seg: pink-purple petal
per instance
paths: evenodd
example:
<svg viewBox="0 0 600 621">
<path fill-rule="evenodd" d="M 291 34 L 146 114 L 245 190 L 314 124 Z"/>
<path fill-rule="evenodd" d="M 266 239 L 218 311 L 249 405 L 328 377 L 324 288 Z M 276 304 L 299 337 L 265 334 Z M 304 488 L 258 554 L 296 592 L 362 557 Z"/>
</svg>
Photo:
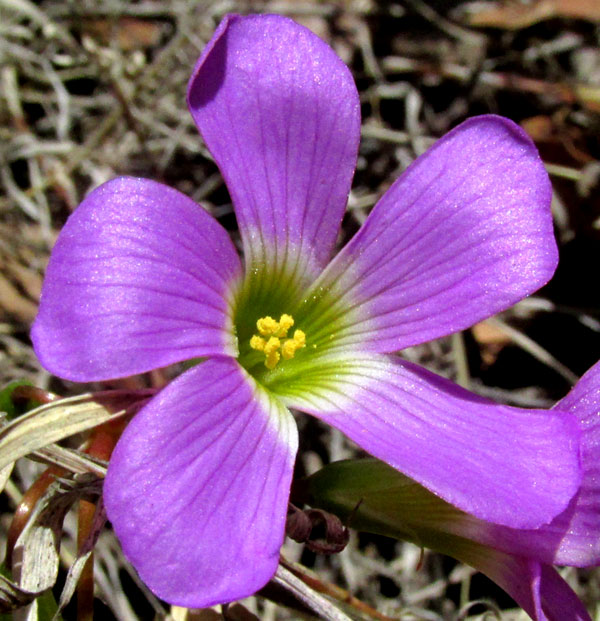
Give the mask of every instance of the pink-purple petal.
<svg viewBox="0 0 600 621">
<path fill-rule="evenodd" d="M 32 338 L 36 352 L 45 368 L 57 375 L 75 381 L 97 381 L 136 374 L 179 361 L 207 355 L 235 355 L 237 350 L 232 328 L 230 305 L 233 285 L 241 278 L 241 265 L 233 245 L 226 232 L 203 208 L 176 190 L 150 180 L 122 177 L 108 182 L 91 192 L 71 216 L 59 236 L 52 253 L 43 286 L 39 313 L 32 330 Z"/>
<path fill-rule="evenodd" d="M 339 357 L 303 370 L 301 377 L 273 388 L 288 405 L 316 416 L 342 431 L 364 449 L 412 478 L 455 506 L 483 520 L 519 528 L 533 528 L 548 522 L 565 508 L 577 490 L 581 478 L 578 454 L 579 430 L 575 419 L 552 411 L 525 410 L 494 404 L 463 389 L 448 381 L 396 357 L 378 356 L 362 358 L 355 355 L 346 359 Z"/>
<path fill-rule="evenodd" d="M 580 450 L 582 473 L 581 485 L 566 509 L 551 522 L 534 530 L 516 530 L 495 525 L 468 521 L 462 524 L 457 522 L 449 526 L 457 533 L 506 551 L 534 558 L 544 563 L 584 567 L 600 564 L 600 362 L 585 374 L 567 396 L 555 406 L 554 412 L 578 421 L 581 428 Z"/>
<path fill-rule="evenodd" d="M 553 567 L 539 563 L 533 560 L 511 555 L 474 544 L 467 543 L 463 545 L 457 545 L 452 555 L 482 572 L 506 591 L 531 617 L 535 621 L 591 621 L 591 617 L 572 589 Z"/>
<path fill-rule="evenodd" d="M 258 386 L 232 358 L 208 360 L 186 372 L 166 388 L 136 415 L 119 441 L 110 463 L 104 491 L 107 512 L 127 557 L 153 592 L 170 603 L 188 607 L 204 607 L 245 597 L 264 586 L 276 570 L 283 537 L 288 498 L 297 443 L 297 431 L 294 420 L 284 406 Z"/>
<path fill-rule="evenodd" d="M 314 289 L 329 289 L 339 302 L 322 315 L 324 323 L 351 311 L 355 315 L 354 324 L 344 332 L 343 343 L 360 343 L 372 351 L 391 352 L 463 329 L 511 305 L 543 285 L 553 274 L 558 259 L 550 211 L 551 189 L 547 174 L 532 142 L 521 129 L 509 120 L 493 116 L 471 118 L 445 136 L 409 167 L 377 204 L 362 228 L 334 260 Z"/>
<path fill-rule="evenodd" d="M 539 571 L 539 581 L 535 585 L 539 592 L 539 597 L 542 610 L 549 621 L 563 621 L 567 619 L 574 621 L 591 621 L 591 617 L 576 594 L 563 578 L 559 575 L 556 569 L 548 565 L 541 564 Z"/>
<path fill-rule="evenodd" d="M 565 412 L 573 416 L 579 421 L 581 429 L 581 444 L 582 482 L 577 495 L 566 511 L 549 526 L 564 533 L 554 559 L 554 563 L 581 566 L 596 565 L 600 563 L 600 387 L 600 363 L 597 363 L 583 376 L 569 394 L 555 406 L 555 410 Z"/>
<path fill-rule="evenodd" d="M 329 46 L 307 29 L 287 18 L 273 15 L 248 16 L 228 16 L 223 21 L 197 63 L 188 86 L 188 105 L 200 132 L 221 170 L 233 200 L 243 241 L 247 263 L 252 266 L 269 265 L 295 272 L 300 282 L 310 282 L 328 261 L 335 242 L 348 195 L 356 161 L 360 130 L 360 111 L 357 91 L 350 72 Z"/>
</svg>

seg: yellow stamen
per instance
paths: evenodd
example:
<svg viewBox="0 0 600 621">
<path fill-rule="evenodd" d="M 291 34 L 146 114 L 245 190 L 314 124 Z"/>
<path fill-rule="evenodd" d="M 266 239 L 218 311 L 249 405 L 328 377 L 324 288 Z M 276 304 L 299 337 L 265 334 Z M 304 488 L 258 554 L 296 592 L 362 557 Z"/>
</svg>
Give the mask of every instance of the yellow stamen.
<svg viewBox="0 0 600 621">
<path fill-rule="evenodd" d="M 263 336 L 271 336 L 278 332 L 280 328 L 279 322 L 278 322 L 270 316 L 266 316 L 258 320 L 256 325 L 259 333 Z"/>
<path fill-rule="evenodd" d="M 294 320 L 292 316 L 287 314 L 282 314 L 279 321 L 279 329 L 277 333 L 277 337 L 286 337 L 289 329 L 294 325 Z"/>
<path fill-rule="evenodd" d="M 272 352 L 278 350 L 281 344 L 280 339 L 276 337 L 270 337 L 263 350 L 267 356 L 268 355 Z"/>
<path fill-rule="evenodd" d="M 262 351 L 264 351 L 267 341 L 263 338 L 261 336 L 253 335 L 250 341 L 250 347 L 255 350 Z"/>
<path fill-rule="evenodd" d="M 304 347 L 306 343 L 306 338 L 305 333 L 301 330 L 296 330 L 293 338 L 296 343 L 298 343 L 298 348 Z"/>
<path fill-rule="evenodd" d="M 287 360 L 293 358 L 297 350 L 305 346 L 305 333 L 301 330 L 295 330 L 294 337 L 285 341 L 282 347 L 282 357 Z"/>
<path fill-rule="evenodd" d="M 259 332 L 261 336 L 255 335 L 250 339 L 250 347 L 255 350 L 264 352 L 265 356 L 265 366 L 269 369 L 274 369 L 282 357 L 286 360 L 293 358 L 297 350 L 305 347 L 306 340 L 305 333 L 301 330 L 295 330 L 293 338 L 288 338 L 282 343 L 280 339 L 287 337 L 288 330 L 294 325 L 294 320 L 292 316 L 287 314 L 282 314 L 279 321 L 274 320 L 271 316 L 266 316 L 259 319 L 256 324 Z M 268 340 L 262 337 L 269 337 Z"/>
<path fill-rule="evenodd" d="M 281 356 L 279 351 L 275 350 L 266 355 L 265 360 L 265 366 L 271 370 L 275 368 L 279 361 Z"/>
<path fill-rule="evenodd" d="M 270 337 L 264 348 L 265 358 L 265 366 L 270 369 L 272 369 L 276 366 L 280 359 L 280 355 L 279 350 L 281 343 L 278 337 Z"/>
</svg>

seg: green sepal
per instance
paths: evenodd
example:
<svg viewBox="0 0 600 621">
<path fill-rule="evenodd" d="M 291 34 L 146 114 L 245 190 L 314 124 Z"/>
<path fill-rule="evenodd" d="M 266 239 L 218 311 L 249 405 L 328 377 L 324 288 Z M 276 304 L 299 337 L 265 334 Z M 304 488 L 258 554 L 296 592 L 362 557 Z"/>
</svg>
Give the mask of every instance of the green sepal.
<svg viewBox="0 0 600 621">
<path fill-rule="evenodd" d="M 569 605 L 577 608 L 577 619 L 589 619 L 565 582 L 555 597 L 547 598 L 541 586 L 540 572 L 553 571 L 538 560 L 519 555 L 518 551 L 510 552 L 497 549 L 491 544 L 479 541 L 479 535 L 489 527 L 488 523 L 466 514 L 433 494 L 414 481 L 375 459 L 335 462 L 309 477 L 300 481 L 298 488 L 294 489 L 296 502 L 304 501 L 314 506 L 331 512 L 346 520 L 348 527 L 408 541 L 452 557 L 480 571 L 506 591 L 532 618 L 557 619 L 553 605 L 570 601 Z"/>
<path fill-rule="evenodd" d="M 22 386 L 34 386 L 29 380 L 13 380 L 0 389 L 0 412 L 4 412 L 6 415 L 8 420 L 11 420 L 40 405 L 40 403 L 30 399 L 22 402 L 15 402 L 12 397 L 15 390 Z"/>
</svg>

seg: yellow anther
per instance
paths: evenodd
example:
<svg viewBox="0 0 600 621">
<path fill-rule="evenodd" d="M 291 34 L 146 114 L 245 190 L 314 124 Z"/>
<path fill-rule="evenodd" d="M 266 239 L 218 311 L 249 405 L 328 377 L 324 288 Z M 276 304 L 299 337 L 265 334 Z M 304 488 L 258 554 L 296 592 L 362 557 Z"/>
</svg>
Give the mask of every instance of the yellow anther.
<svg viewBox="0 0 600 621">
<path fill-rule="evenodd" d="M 301 330 L 295 330 L 293 340 L 298 344 L 298 348 L 304 347 L 306 343 L 306 338 L 305 333 Z"/>
<path fill-rule="evenodd" d="M 265 362 L 266 367 L 271 370 L 275 368 L 278 363 L 280 359 L 280 355 L 279 351 L 275 350 L 266 355 Z"/>
<path fill-rule="evenodd" d="M 279 349 L 279 348 L 281 344 L 280 339 L 276 337 L 270 337 L 263 350 L 265 353 L 267 355 Z"/>
<path fill-rule="evenodd" d="M 279 338 L 275 337 L 270 337 L 264 348 L 264 352 L 266 357 L 265 362 L 266 368 L 272 369 L 276 366 L 280 359 L 280 355 L 279 350 L 281 343 Z"/>
<path fill-rule="evenodd" d="M 292 316 L 287 314 L 282 314 L 279 321 L 274 320 L 271 316 L 261 317 L 256 324 L 259 332 L 261 336 L 255 335 L 250 339 L 250 347 L 255 350 L 264 352 L 265 356 L 265 366 L 269 369 L 274 369 L 282 357 L 287 360 L 292 359 L 298 349 L 305 347 L 306 340 L 305 333 L 301 330 L 295 330 L 293 338 L 286 338 L 289 330 L 294 324 L 294 320 Z M 285 337 L 285 342 L 281 342 Z"/>
<path fill-rule="evenodd" d="M 289 329 L 294 325 L 294 320 L 292 316 L 287 314 L 282 314 L 279 321 L 279 329 L 276 335 L 279 337 L 286 337 Z"/>
<path fill-rule="evenodd" d="M 305 346 L 305 333 L 301 330 L 295 330 L 294 337 L 285 341 L 281 349 L 283 358 L 287 360 L 293 358 L 297 350 Z"/>
<path fill-rule="evenodd" d="M 257 329 L 262 336 L 271 336 L 278 332 L 280 328 L 279 322 L 269 316 L 258 319 L 257 324 Z"/>
<path fill-rule="evenodd" d="M 267 341 L 263 338 L 259 336 L 255 335 L 250 339 L 250 347 L 255 350 L 262 351 L 264 351 L 266 344 L 267 346 Z"/>
<path fill-rule="evenodd" d="M 296 343 L 293 339 L 288 339 L 283 345 L 281 350 L 282 356 L 284 359 L 288 360 L 294 357 L 296 351 L 298 347 Z"/>
</svg>

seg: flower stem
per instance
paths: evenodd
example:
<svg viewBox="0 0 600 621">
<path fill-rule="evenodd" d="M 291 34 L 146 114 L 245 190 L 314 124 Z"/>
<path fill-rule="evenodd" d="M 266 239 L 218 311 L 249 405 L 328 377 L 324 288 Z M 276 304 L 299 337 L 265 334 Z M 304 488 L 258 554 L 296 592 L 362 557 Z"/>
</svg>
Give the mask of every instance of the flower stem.
<svg viewBox="0 0 600 621">
<path fill-rule="evenodd" d="M 77 621 L 93 621 L 94 582 L 94 574 L 93 565 L 94 561 L 92 552 L 81 573 L 77 586 Z M 79 502 L 78 515 L 78 524 L 77 543 L 78 549 L 81 549 L 91 529 L 93 519 L 95 512 L 95 504 L 88 501 L 82 500 Z"/>
<path fill-rule="evenodd" d="M 88 446 L 85 452 L 91 456 L 108 461 L 119 437 L 123 428 L 123 423 L 111 421 L 93 430 Z M 77 587 L 77 621 L 93 621 L 94 586 L 94 557 L 92 553 L 84 566 Z M 79 504 L 78 515 L 78 524 L 77 545 L 80 550 L 90 534 L 93 524 L 96 507 L 94 503 L 82 499 Z"/>
<path fill-rule="evenodd" d="M 393 621 L 393 619 L 379 612 L 354 596 L 346 590 L 336 585 L 322 580 L 315 574 L 298 563 L 289 562 L 280 555 L 280 565 L 288 570 L 308 586 L 319 593 L 324 594 L 355 609 L 363 616 L 379 621 Z"/>
</svg>

